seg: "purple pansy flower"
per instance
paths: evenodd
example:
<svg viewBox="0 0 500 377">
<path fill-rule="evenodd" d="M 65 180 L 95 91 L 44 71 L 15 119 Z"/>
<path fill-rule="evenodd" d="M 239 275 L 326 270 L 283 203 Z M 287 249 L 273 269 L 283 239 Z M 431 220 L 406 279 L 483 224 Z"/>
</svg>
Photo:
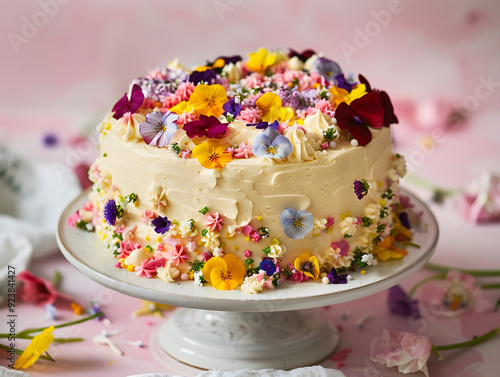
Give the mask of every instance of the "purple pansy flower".
<svg viewBox="0 0 500 377">
<path fill-rule="evenodd" d="M 146 115 L 146 121 L 139 125 L 139 130 L 145 142 L 149 145 L 155 145 L 159 147 L 164 147 L 168 145 L 178 128 L 176 122 L 179 116 L 175 113 L 169 111 L 162 113 L 158 111 L 155 111 Z"/>
<path fill-rule="evenodd" d="M 103 211 L 104 217 L 107 223 L 111 225 L 115 225 L 118 212 L 116 203 L 114 199 L 110 199 L 105 205 Z"/>
<path fill-rule="evenodd" d="M 152 220 L 152 225 L 156 227 L 154 229 L 156 233 L 163 234 L 167 232 L 170 228 L 171 227 L 171 223 L 165 215 L 165 217 L 159 216 L 158 217 Z"/>
<path fill-rule="evenodd" d="M 129 112 L 133 114 L 139 109 L 142 104 L 144 100 L 144 95 L 139 85 L 134 84 L 132 88 L 130 99 L 130 101 L 126 92 L 113 107 L 112 110 L 114 113 L 112 118 L 119 119 L 126 113 Z"/>
<path fill-rule="evenodd" d="M 221 123 L 216 117 L 212 116 L 200 115 L 199 119 L 191 122 L 186 123 L 183 128 L 189 138 L 190 137 L 192 139 L 196 137 L 201 137 L 206 136 L 210 138 L 215 138 L 219 139 L 224 137 L 229 123 Z"/>
<path fill-rule="evenodd" d="M 315 72 L 319 74 L 329 81 L 332 82 L 336 76 L 342 73 L 342 71 L 340 67 L 337 63 L 333 61 L 323 57 L 318 57 L 313 63 L 310 71 Z"/>
<path fill-rule="evenodd" d="M 403 226 L 404 226 L 408 229 L 411 229 L 411 223 L 409 219 L 408 213 L 406 212 L 401 212 L 398 216 Z"/>
<path fill-rule="evenodd" d="M 271 127 L 267 127 L 263 132 L 256 137 L 253 143 L 252 147 L 252 151 L 255 156 L 262 158 L 266 158 L 283 159 L 287 157 L 293 152 L 293 147 L 290 141 L 286 137 L 282 135 L 276 130 Z"/>
<path fill-rule="evenodd" d="M 237 117 L 241 111 L 242 108 L 241 104 L 237 103 L 234 99 L 229 99 L 223 106 L 223 110 L 227 113 L 231 114 L 235 117 Z"/>
<path fill-rule="evenodd" d="M 346 284 L 348 281 L 348 274 L 338 274 L 336 270 L 336 268 L 332 268 L 328 274 L 327 274 L 330 284 Z"/>
<path fill-rule="evenodd" d="M 202 82 L 205 82 L 209 84 L 209 85 L 214 84 L 217 78 L 217 75 L 215 71 L 211 69 L 208 69 L 204 71 L 195 71 L 191 73 L 189 77 L 189 81 L 196 85 Z"/>
<path fill-rule="evenodd" d="M 349 92 L 351 92 L 352 88 L 358 83 L 354 82 L 351 82 L 347 81 L 343 73 L 339 73 L 341 74 L 337 74 L 334 78 L 335 83 L 338 88 L 342 88 L 348 91 Z"/>
<path fill-rule="evenodd" d="M 312 231 L 313 227 L 313 218 L 312 214 L 304 210 L 297 211 L 296 209 L 288 208 L 283 210 L 280 216 L 281 223 L 284 228 L 285 233 L 289 238 L 296 239 L 301 239 L 305 237 L 308 233 Z"/>
<path fill-rule="evenodd" d="M 278 130 L 279 126 L 279 122 L 277 120 L 271 123 L 265 122 L 260 122 L 252 124 L 247 124 L 248 127 L 253 126 L 258 129 L 265 129 L 269 127 L 270 127 L 275 130 Z"/>
<path fill-rule="evenodd" d="M 399 285 L 395 285 L 388 290 L 388 304 L 390 312 L 402 316 L 409 317 L 420 318 L 420 314 L 418 304 L 418 300 L 414 299 L 410 299 L 406 293 Z"/>
<path fill-rule="evenodd" d="M 276 271 L 276 266 L 272 260 L 268 259 L 263 259 L 259 265 L 259 269 L 265 271 L 268 276 L 269 276 L 273 275 Z"/>
</svg>

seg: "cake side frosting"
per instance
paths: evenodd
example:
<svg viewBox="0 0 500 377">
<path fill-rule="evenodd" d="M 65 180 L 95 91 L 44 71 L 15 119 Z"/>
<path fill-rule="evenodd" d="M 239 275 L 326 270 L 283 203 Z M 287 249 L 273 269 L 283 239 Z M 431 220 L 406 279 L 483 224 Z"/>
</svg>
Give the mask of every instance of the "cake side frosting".
<svg viewBox="0 0 500 377">
<path fill-rule="evenodd" d="M 285 280 L 319 279 L 326 283 L 345 280 L 347 270 L 366 266 L 377 260 L 402 257 L 405 252 L 394 245 L 394 236 L 410 238 L 411 234 L 398 217 L 398 179 L 404 172 L 404 160 L 393 152 L 389 124 L 397 121 L 385 92 L 374 91 L 363 77 L 356 83 L 339 72 L 332 78 L 321 76 L 322 71 L 338 68 L 337 64 L 314 54 L 303 63 L 296 55 L 288 59 L 278 53 L 273 64 L 263 68 L 250 59 L 246 63 L 229 61 L 234 57 L 217 59 L 211 66 L 190 72 L 172 64 L 164 72 L 154 71 L 145 77 L 134 81 L 128 94 L 121 99 L 100 126 L 100 156 L 92 166 L 89 175 L 94 184 L 87 203 L 71 220 L 72 224 L 99 233 L 108 253 L 118 257 L 117 266 L 141 276 L 158 277 L 168 282 L 193 279 L 200 285 L 207 281 L 219 289 L 232 289 L 241 284 L 246 293 L 256 293 L 265 288 L 273 288 Z"/>
</svg>

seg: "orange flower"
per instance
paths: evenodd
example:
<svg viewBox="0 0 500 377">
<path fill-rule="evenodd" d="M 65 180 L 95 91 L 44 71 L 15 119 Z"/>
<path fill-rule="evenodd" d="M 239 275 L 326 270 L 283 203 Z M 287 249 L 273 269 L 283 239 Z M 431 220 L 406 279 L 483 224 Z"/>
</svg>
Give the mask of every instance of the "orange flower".
<svg viewBox="0 0 500 377">
<path fill-rule="evenodd" d="M 390 235 L 385 237 L 382 241 L 377 242 L 372 253 L 379 257 L 381 261 L 385 261 L 389 259 L 400 259 L 408 253 L 407 251 L 398 247 L 394 246 L 395 241 L 394 236 Z"/>
<path fill-rule="evenodd" d="M 231 290 L 235 288 L 243 282 L 245 276 L 246 270 L 244 262 L 234 255 L 230 254 L 227 254 L 222 257 L 213 257 L 205 263 L 202 272 L 205 280 L 213 285 L 217 290 Z"/>
<path fill-rule="evenodd" d="M 224 111 L 222 107 L 228 100 L 225 89 L 220 84 L 208 85 L 203 84 L 196 86 L 194 91 L 189 98 L 189 105 L 193 105 L 196 114 L 201 115 L 212 116 L 218 117 L 223 114 Z"/>
<path fill-rule="evenodd" d="M 192 153 L 193 157 L 197 158 L 200 164 L 204 167 L 208 169 L 219 168 L 219 169 L 223 168 L 226 163 L 232 160 L 232 156 L 231 153 L 226 152 L 227 146 L 222 144 L 218 145 L 208 141 L 198 145 L 193 149 Z"/>
</svg>

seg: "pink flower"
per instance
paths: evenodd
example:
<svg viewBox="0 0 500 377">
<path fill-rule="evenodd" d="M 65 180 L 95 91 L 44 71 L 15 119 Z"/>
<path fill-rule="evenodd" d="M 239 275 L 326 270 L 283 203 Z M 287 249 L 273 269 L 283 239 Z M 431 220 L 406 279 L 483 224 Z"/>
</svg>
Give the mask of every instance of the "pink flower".
<svg viewBox="0 0 500 377">
<path fill-rule="evenodd" d="M 461 208 L 462 214 L 467 221 L 477 224 L 486 224 L 500 221 L 500 176 L 497 176 L 485 173 L 479 179 L 475 180 L 461 196 L 459 202 Z"/>
<path fill-rule="evenodd" d="M 328 217 L 326 219 L 327 221 L 326 225 L 325 223 L 326 228 L 330 227 L 334 225 L 335 221 L 333 217 Z"/>
<path fill-rule="evenodd" d="M 252 73 L 251 75 L 247 76 L 245 86 L 246 87 L 249 89 L 254 89 L 252 88 L 260 87 L 262 84 L 263 80 L 261 75 L 257 73 Z"/>
<path fill-rule="evenodd" d="M 149 221 L 158 217 L 157 213 L 155 211 L 148 209 L 142 213 L 142 222 L 146 224 L 150 222 Z"/>
<path fill-rule="evenodd" d="M 370 356 L 371 360 L 378 362 L 389 367 L 397 366 L 399 371 L 405 374 L 421 371 L 428 377 L 427 361 L 430 355 L 432 348 L 432 344 L 428 337 L 419 334 L 406 332 L 396 332 L 384 329 L 382 336 L 373 339 L 371 343 Z"/>
<path fill-rule="evenodd" d="M 259 270 L 259 274 L 254 275 L 256 280 L 260 283 L 263 279 L 264 280 L 263 287 L 265 289 L 274 289 L 275 287 L 272 283 L 272 281 L 268 279 L 266 280 L 265 280 L 267 275 L 266 272 L 261 270 L 260 272 Z"/>
<path fill-rule="evenodd" d="M 328 142 L 324 142 L 320 144 L 321 149 L 324 150 L 328 149 L 329 148 L 329 144 Z"/>
<path fill-rule="evenodd" d="M 195 86 L 193 83 L 187 82 L 181 82 L 178 86 L 176 91 L 175 92 L 176 95 L 180 97 L 182 101 L 188 101 L 192 93 L 194 92 Z"/>
<path fill-rule="evenodd" d="M 43 306 L 48 304 L 53 305 L 58 298 L 61 298 L 72 302 L 72 298 L 57 291 L 52 282 L 45 280 L 34 275 L 28 271 L 23 271 L 17 275 L 17 279 L 24 283 L 21 294 L 21 299 L 28 303 L 32 303 Z"/>
<path fill-rule="evenodd" d="M 331 114 L 331 111 L 332 113 L 334 109 L 332 104 L 329 100 L 323 99 L 321 100 L 320 100 L 315 104 L 315 108 L 319 110 L 324 114 Z"/>
<path fill-rule="evenodd" d="M 144 77 L 151 80 L 152 79 L 164 80 L 166 79 L 166 75 L 161 72 L 158 68 L 155 68 L 148 72 L 148 74 Z"/>
<path fill-rule="evenodd" d="M 213 256 L 214 255 L 210 252 L 203 252 L 202 256 L 202 260 L 205 262 L 206 262 L 212 258 Z"/>
<path fill-rule="evenodd" d="M 204 223 L 204 225 L 208 227 L 212 232 L 216 232 L 221 231 L 223 218 L 222 217 L 219 213 L 215 212 L 216 213 L 209 213 L 206 215 L 206 219 Z"/>
<path fill-rule="evenodd" d="M 190 151 L 181 151 L 181 158 L 185 159 L 189 159 L 190 157 Z"/>
<path fill-rule="evenodd" d="M 194 111 L 193 111 L 186 113 L 187 112 L 183 112 L 182 114 L 179 114 L 179 117 L 176 122 L 179 126 L 181 126 L 185 124 L 193 121 L 197 119 L 197 117 L 195 113 L 194 115 Z"/>
<path fill-rule="evenodd" d="M 316 108 L 312 107 L 309 107 L 306 109 L 302 110 L 298 110 L 297 113 L 298 118 L 303 119 L 307 118 L 308 116 L 316 114 L 317 110 L 318 111 Z"/>
<path fill-rule="evenodd" d="M 253 254 L 252 251 L 251 251 L 248 249 L 247 248 L 244 252 L 244 254 L 246 258 L 250 258 L 252 255 Z"/>
<path fill-rule="evenodd" d="M 172 261 L 172 265 L 175 266 L 181 264 L 188 259 L 188 255 L 183 246 L 179 244 L 175 244 L 174 248 L 162 253 L 165 257 L 167 260 Z"/>
<path fill-rule="evenodd" d="M 79 214 L 79 211 L 76 211 L 75 213 L 68 218 L 68 225 L 71 227 L 75 227 L 77 222 L 81 221 L 81 218 Z"/>
<path fill-rule="evenodd" d="M 251 145 L 246 144 L 242 141 L 237 148 L 234 148 L 232 152 L 233 156 L 237 158 L 248 158 L 252 156 L 253 156 L 252 147 Z"/>
<path fill-rule="evenodd" d="M 160 257 L 152 259 L 148 259 L 142 262 L 141 265 L 135 267 L 135 271 L 137 276 L 144 276 L 147 278 L 151 278 L 156 272 L 158 268 L 163 267 L 165 266 L 166 262 L 165 258 Z"/>
<path fill-rule="evenodd" d="M 339 255 L 344 257 L 347 256 L 350 248 L 349 243 L 346 242 L 345 239 L 343 239 L 339 242 L 335 242 L 331 243 L 331 247 L 334 249 L 335 249 L 339 248 L 340 250 Z"/>
<path fill-rule="evenodd" d="M 252 123 L 257 123 L 261 120 L 262 112 L 259 108 L 247 107 L 242 109 L 240 113 L 236 119 L 244 122 L 254 124 Z"/>
<path fill-rule="evenodd" d="M 120 258 L 126 258 L 133 250 L 141 248 L 141 244 L 134 243 L 131 241 L 121 241 L 120 244 L 119 254 L 115 257 Z"/>
<path fill-rule="evenodd" d="M 171 93 L 168 97 L 167 96 L 163 102 L 163 104 L 162 108 L 169 109 L 175 106 L 181 102 L 182 102 L 182 100 L 181 96 L 175 93 L 172 94 Z"/>
</svg>

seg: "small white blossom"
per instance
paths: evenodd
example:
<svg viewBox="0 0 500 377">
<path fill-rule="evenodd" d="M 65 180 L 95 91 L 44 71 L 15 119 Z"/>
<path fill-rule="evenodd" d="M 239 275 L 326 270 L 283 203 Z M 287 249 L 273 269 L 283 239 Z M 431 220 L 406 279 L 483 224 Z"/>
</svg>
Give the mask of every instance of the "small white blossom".
<svg viewBox="0 0 500 377">
<path fill-rule="evenodd" d="M 201 239 L 201 240 L 206 248 L 212 251 L 216 248 L 220 246 L 219 233 L 215 233 L 211 231 L 211 230 L 207 228 L 206 234 Z"/>
<path fill-rule="evenodd" d="M 223 257 L 224 255 L 224 251 L 223 249 L 219 247 L 215 247 L 212 253 L 214 257 Z"/>
<path fill-rule="evenodd" d="M 268 257 L 273 258 L 281 258 L 286 251 L 286 246 L 283 245 L 283 246 L 273 244 L 268 248 L 270 248 L 270 252 L 268 253 Z"/>
<path fill-rule="evenodd" d="M 194 281 L 195 285 L 202 287 L 203 285 L 202 279 L 201 279 L 203 275 L 202 271 L 196 271 L 193 273 Z"/>
<path fill-rule="evenodd" d="M 326 225 L 327 221 L 325 218 L 315 218 L 313 222 L 313 226 L 312 235 L 316 235 L 320 233 L 322 231 L 326 229 Z"/>
<path fill-rule="evenodd" d="M 250 276 L 246 276 L 241 286 L 241 290 L 247 294 L 256 294 L 260 292 L 264 289 L 264 279 L 258 281 L 254 275 Z"/>
<path fill-rule="evenodd" d="M 366 263 L 368 265 L 372 265 L 374 258 L 372 254 L 364 254 L 361 259 L 361 262 Z"/>
</svg>

